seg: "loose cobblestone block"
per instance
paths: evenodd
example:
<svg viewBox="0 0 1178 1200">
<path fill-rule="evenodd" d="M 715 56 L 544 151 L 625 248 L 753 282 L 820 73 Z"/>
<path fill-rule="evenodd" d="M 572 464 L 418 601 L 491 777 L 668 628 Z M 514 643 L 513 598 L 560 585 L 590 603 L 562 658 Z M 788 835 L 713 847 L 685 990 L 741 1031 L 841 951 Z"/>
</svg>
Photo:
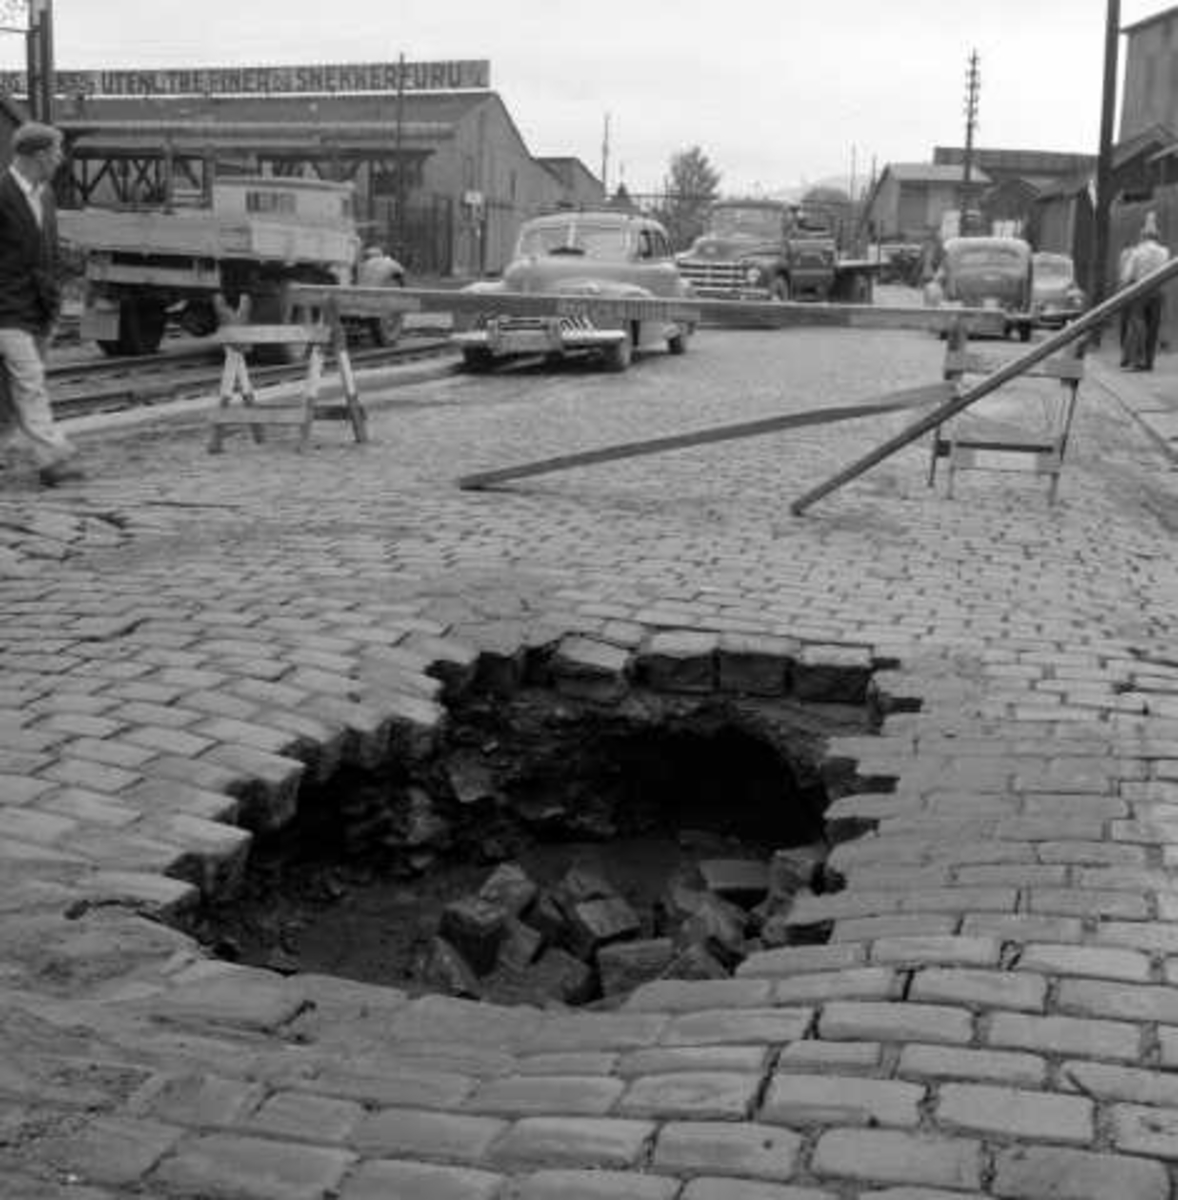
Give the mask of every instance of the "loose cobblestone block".
<svg viewBox="0 0 1178 1200">
<path fill-rule="evenodd" d="M 808 1008 L 782 1008 L 778 1009 L 742 1009 L 686 1013 L 674 1018 L 660 1038 L 661 1044 L 669 1046 L 725 1044 L 744 1044 L 751 1041 L 777 1045 L 793 1041 L 805 1036 L 813 1017 L 813 1010 Z"/>
<path fill-rule="evenodd" d="M 790 638 L 732 633 L 722 633 L 719 640 L 717 658 L 719 687 L 722 691 L 761 696 L 780 696 L 787 690 L 789 671 L 801 645 Z"/>
<path fill-rule="evenodd" d="M 41 1144 L 41 1152 L 60 1170 L 72 1171 L 87 1182 L 101 1185 L 136 1186 L 172 1148 L 182 1135 L 180 1129 L 152 1120 L 100 1115 L 66 1134 L 52 1135 Z"/>
<path fill-rule="evenodd" d="M 153 1015 L 163 1019 L 195 1021 L 257 1031 L 272 1032 L 293 1019 L 306 1005 L 305 1000 L 274 976 L 247 968 L 230 968 L 214 977 L 177 986 L 155 998 L 150 1005 Z"/>
<path fill-rule="evenodd" d="M 736 971 L 736 977 L 769 978 L 841 970 L 863 965 L 867 958 L 867 947 L 850 943 L 836 945 L 788 946 L 749 955 Z"/>
<path fill-rule="evenodd" d="M 340 1149 L 299 1146 L 285 1142 L 220 1134 L 211 1134 L 187 1139 L 158 1168 L 156 1176 L 164 1185 L 183 1193 L 195 1193 L 210 1200 L 234 1200 L 242 1195 L 268 1200 L 326 1200 L 335 1195 L 345 1174 L 355 1161 L 354 1156 Z"/>
<path fill-rule="evenodd" d="M 977 1189 L 981 1187 L 982 1149 L 979 1141 L 896 1131 L 878 1131 L 863 1129 L 837 1129 L 821 1134 L 812 1157 L 812 1170 L 819 1175 L 856 1179 L 875 1184 L 904 1183 L 954 1189 Z"/>
<path fill-rule="evenodd" d="M 897 1069 L 897 1075 L 939 1077 L 952 1079 L 969 1078 L 1004 1083 L 1014 1086 L 1039 1087 L 1044 1083 L 1047 1073 L 1047 1062 L 1037 1055 L 1007 1051 L 990 1051 L 940 1046 L 909 1044 L 902 1049 Z"/>
<path fill-rule="evenodd" d="M 1118 1150 L 1172 1161 L 1178 1159 L 1178 1108 L 1165 1108 L 1127 1104 L 1118 1104 L 1111 1107 L 1112 1131 L 1112 1143 Z"/>
<path fill-rule="evenodd" d="M 914 1002 L 947 1003 L 978 1008 L 1003 1008 L 1042 1013 L 1045 1006 L 1047 990 L 1047 978 L 1029 973 L 1013 973 L 996 971 L 943 968 L 930 968 L 915 972 L 908 998 Z"/>
<path fill-rule="evenodd" d="M 986 1038 L 989 1045 L 997 1047 L 1012 1047 L 1047 1053 L 1067 1054 L 1135 1062 L 1139 1060 L 1141 1051 L 1141 1029 L 1128 1023 L 1057 1016 L 1034 1016 L 1012 1013 L 996 1013 L 992 1019 Z"/>
<path fill-rule="evenodd" d="M 1094 1105 L 1086 1098 L 982 1085 L 946 1083 L 941 1087 L 936 1108 L 936 1120 L 944 1127 L 991 1135 L 1012 1136 L 1047 1141 L 1059 1141 L 1087 1145 L 1094 1137 Z"/>
<path fill-rule="evenodd" d="M 996 1158 L 996 1169 L 992 1190 L 995 1195 L 1012 1200 L 1112 1200 L 1168 1200 L 1171 1194 L 1168 1176 L 1163 1165 L 1146 1159 L 1060 1148 L 1022 1146 L 1000 1151 Z"/>
<path fill-rule="evenodd" d="M 1159 985 L 1143 985 L 1093 980 L 1080 980 L 1068 979 L 1060 983 L 1056 1007 L 1061 1012 L 1065 1012 L 1127 1020 L 1178 1024 L 1178 988 Z"/>
<path fill-rule="evenodd" d="M 280 1092 L 273 1095 L 243 1123 L 243 1131 L 265 1133 L 300 1142 L 327 1144 L 344 1144 L 365 1115 L 364 1107 L 354 1102 L 295 1092 Z"/>
<path fill-rule="evenodd" d="M 878 1067 L 882 1058 L 883 1044 L 876 1042 L 826 1042 L 814 1040 L 801 1040 L 783 1048 L 778 1058 L 778 1069 L 782 1071 L 789 1070 L 854 1074 L 873 1073 Z"/>
<path fill-rule="evenodd" d="M 618 1104 L 617 1111 L 626 1116 L 667 1119 L 740 1120 L 748 1116 L 760 1088 L 761 1078 L 759 1073 L 711 1072 L 677 1072 L 668 1074 L 639 1077 L 631 1082 Z"/>
<path fill-rule="evenodd" d="M 1178 1077 L 1163 1072 L 1121 1067 L 1109 1064 L 1068 1060 L 1061 1065 L 1059 1073 L 1059 1086 L 1066 1090 L 1071 1087 L 1097 1099 L 1126 1101 L 1144 1105 L 1155 1105 L 1178 1109 Z"/>
<path fill-rule="evenodd" d="M 900 998 L 904 981 L 900 973 L 880 967 L 865 967 L 839 972 L 828 972 L 807 976 L 795 976 L 778 980 L 774 986 L 773 998 L 775 1003 L 783 1005 L 814 1004 L 838 999 L 895 1000 Z"/>
<path fill-rule="evenodd" d="M 1066 917 L 1036 916 L 1025 914 L 1007 914 L 986 913 L 965 916 L 959 932 L 966 936 L 990 936 L 1004 941 L 1033 942 L 1078 943 L 1084 938 L 1083 923 L 1079 918 Z"/>
<path fill-rule="evenodd" d="M 584 1171 L 552 1169 L 538 1172 L 512 1182 L 503 1200 L 674 1200 L 679 1190 L 679 1181 L 634 1173 L 603 1170 Z M 434 1200 L 434 1196 L 422 1196 L 420 1200 Z M 464 1195 L 453 1200 L 468 1200 Z M 353 1200 L 345 1195 L 342 1200 Z"/>
<path fill-rule="evenodd" d="M 784 1073 L 774 1076 L 759 1114 L 762 1121 L 793 1126 L 824 1124 L 914 1127 L 920 1122 L 919 1106 L 925 1095 L 925 1087 L 904 1082 L 794 1073 Z"/>
<path fill-rule="evenodd" d="M 833 1193 L 808 1187 L 776 1184 L 744 1179 L 706 1176 L 690 1180 L 681 1194 L 680 1200 L 837 1200 Z M 959 1193 L 954 1200 L 961 1200 Z"/>
<path fill-rule="evenodd" d="M 454 1071 L 405 1065 L 400 1063 L 391 1064 L 384 1070 L 369 1053 L 352 1064 L 345 1058 L 324 1065 L 308 1076 L 295 1072 L 279 1081 L 294 1089 L 360 1101 L 373 1106 L 431 1109 L 450 1111 L 457 1110 L 476 1085 L 473 1077 Z"/>
<path fill-rule="evenodd" d="M 715 1045 L 709 1046 L 659 1047 L 625 1053 L 616 1064 L 615 1070 L 619 1077 L 628 1079 L 646 1075 L 660 1075 L 678 1072 L 720 1072 L 759 1073 L 766 1064 L 770 1051 L 766 1045 Z"/>
<path fill-rule="evenodd" d="M 649 1121 L 606 1118 L 574 1117 L 530 1117 L 516 1121 L 494 1147 L 493 1162 L 506 1166 L 523 1164 L 590 1168 L 611 1168 L 632 1167 L 638 1164 L 657 1127 Z"/>
<path fill-rule="evenodd" d="M 864 703 L 872 665 L 871 654 L 865 647 L 827 644 L 808 644 L 801 647 L 791 673 L 791 691 L 797 698 L 816 702 L 860 704 Z"/>
<path fill-rule="evenodd" d="M 483 1170 L 392 1160 L 377 1160 L 363 1163 L 348 1179 L 339 1194 L 339 1200 L 389 1200 L 401 1196 L 415 1200 L 497 1200 L 505 1181 L 502 1176 Z"/>
<path fill-rule="evenodd" d="M 645 984 L 634 992 L 623 1005 L 624 1010 L 678 1013 L 713 1009 L 748 1008 L 764 1007 L 772 1001 L 772 986 L 768 981 L 753 979 L 727 979 L 714 981 L 664 980 Z"/>
<path fill-rule="evenodd" d="M 200 891 L 189 882 L 154 874 L 112 870 L 99 870 L 79 881 L 76 886 L 79 893 L 89 905 L 120 904 L 137 911 L 167 919 L 179 918 L 195 909 L 200 899 Z"/>
<path fill-rule="evenodd" d="M 516 1116 L 534 1115 L 603 1116 L 612 1110 L 626 1086 L 621 1080 L 597 1077 L 535 1077 L 516 1076 L 488 1081 L 477 1088 L 464 1105 L 468 1111 Z"/>
<path fill-rule="evenodd" d="M 259 832 L 268 832 L 280 828 L 289 822 L 296 810 L 297 793 L 306 769 L 304 764 L 295 760 L 248 747 L 230 744 L 218 744 L 198 760 L 229 768 L 237 772 L 234 782 L 226 789 L 241 800 L 241 820 L 246 827 Z"/>
<path fill-rule="evenodd" d="M 179 1126 L 209 1127 L 232 1126 L 262 1103 L 265 1093 L 264 1085 L 201 1072 L 157 1079 L 139 1092 L 133 1100 L 131 1108 L 138 1115 L 147 1116 Z"/>
<path fill-rule="evenodd" d="M 972 1015 L 964 1009 L 930 1005 L 881 1002 L 836 1001 L 823 1006 L 819 1022 L 820 1037 L 834 1040 L 924 1041 L 966 1045 L 972 1038 Z"/>
<path fill-rule="evenodd" d="M 668 1027 L 669 1019 L 666 1014 L 613 1012 L 601 1013 L 582 1012 L 573 1015 L 552 1017 L 539 1029 L 531 1028 L 528 1037 L 529 1049 L 535 1052 L 558 1050 L 566 1052 L 580 1050 L 630 1050 L 656 1045 Z"/>
<path fill-rule="evenodd" d="M 783 1181 L 792 1178 L 797 1168 L 802 1139 L 797 1133 L 772 1125 L 756 1123 L 694 1122 L 669 1121 L 659 1129 L 652 1159 L 654 1169 L 687 1174 L 703 1171 L 734 1176 Z"/>
<path fill-rule="evenodd" d="M 717 634 L 688 630 L 669 630 L 654 634 L 635 657 L 635 668 L 639 679 L 649 687 L 658 690 L 674 692 L 709 693 L 716 688 L 716 657 L 719 641 Z"/>
<path fill-rule="evenodd" d="M 998 938 L 950 936 L 880 938 L 871 945 L 870 954 L 872 963 L 882 965 L 916 967 L 937 965 L 972 966 L 996 966 L 1001 952 L 1001 943 Z"/>
<path fill-rule="evenodd" d="M 356 1125 L 350 1139 L 352 1145 L 369 1157 L 384 1157 L 435 1160 L 454 1160 L 465 1163 L 478 1163 L 498 1138 L 508 1129 L 508 1122 L 500 1119 L 400 1108 L 387 1108 L 365 1115 Z"/>
<path fill-rule="evenodd" d="M 1149 957 L 1141 952 L 1111 948 L 1041 944 L 1030 944 L 1021 949 L 1016 969 L 1061 975 L 1090 976 L 1132 982 L 1145 982 L 1150 978 L 1151 966 Z"/>
<path fill-rule="evenodd" d="M 891 938 L 910 937 L 947 937 L 956 933 L 959 922 L 957 916 L 937 914 L 898 914 L 840 920 L 835 923 L 831 936 L 831 942 L 867 942 Z"/>
<path fill-rule="evenodd" d="M 630 664 L 630 655 L 625 649 L 599 640 L 576 635 L 561 639 L 546 666 L 560 691 L 571 685 L 573 693 L 588 699 L 604 701 L 615 700 L 625 694 L 629 686 L 627 676 Z"/>
</svg>

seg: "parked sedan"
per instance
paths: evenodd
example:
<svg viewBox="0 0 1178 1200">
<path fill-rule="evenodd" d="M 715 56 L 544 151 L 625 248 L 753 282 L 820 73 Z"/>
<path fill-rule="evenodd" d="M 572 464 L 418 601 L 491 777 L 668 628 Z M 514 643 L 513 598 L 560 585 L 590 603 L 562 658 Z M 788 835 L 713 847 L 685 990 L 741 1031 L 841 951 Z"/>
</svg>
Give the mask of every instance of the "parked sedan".
<svg viewBox="0 0 1178 1200">
<path fill-rule="evenodd" d="M 925 288 L 925 303 L 934 306 L 987 308 L 1003 311 L 1005 333 L 1017 332 L 1022 341 L 1029 340 L 1032 327 L 1031 300 L 1031 253 L 1029 245 L 1023 239 L 1006 237 L 962 236 L 945 241 L 941 263 L 935 276 Z"/>
<path fill-rule="evenodd" d="M 1087 302 L 1085 293 L 1076 283 L 1074 262 L 1070 256 L 1058 253 L 1038 252 L 1033 255 L 1032 294 L 1032 313 L 1036 325 L 1045 328 L 1060 328 L 1083 312 Z"/>
<path fill-rule="evenodd" d="M 601 319 L 598 301 L 688 298 L 691 286 L 680 276 L 665 229 L 654 219 L 628 212 L 564 210 L 530 220 L 522 227 L 513 259 L 499 280 L 474 283 L 464 290 L 489 297 L 501 294 L 548 293 L 584 298 L 584 306 L 573 304 L 557 314 L 527 315 L 496 305 L 451 336 L 469 370 L 485 370 L 501 359 L 523 355 L 563 356 L 591 352 L 601 357 L 610 370 L 626 370 L 634 349 L 661 343 L 673 354 L 684 353 L 694 324 L 659 318 L 613 322 Z"/>
</svg>

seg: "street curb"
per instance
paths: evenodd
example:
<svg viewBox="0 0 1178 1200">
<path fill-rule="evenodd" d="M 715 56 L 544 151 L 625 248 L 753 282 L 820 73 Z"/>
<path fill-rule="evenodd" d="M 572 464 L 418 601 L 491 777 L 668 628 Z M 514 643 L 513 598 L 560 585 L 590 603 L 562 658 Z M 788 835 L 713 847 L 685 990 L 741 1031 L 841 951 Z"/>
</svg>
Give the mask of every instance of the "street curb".
<svg viewBox="0 0 1178 1200">
<path fill-rule="evenodd" d="M 1087 369 L 1096 383 L 1119 403 L 1124 410 L 1146 433 L 1172 463 L 1178 464 L 1178 409 L 1171 406 L 1134 378 L 1117 372 L 1100 362 L 1088 359 Z"/>
</svg>

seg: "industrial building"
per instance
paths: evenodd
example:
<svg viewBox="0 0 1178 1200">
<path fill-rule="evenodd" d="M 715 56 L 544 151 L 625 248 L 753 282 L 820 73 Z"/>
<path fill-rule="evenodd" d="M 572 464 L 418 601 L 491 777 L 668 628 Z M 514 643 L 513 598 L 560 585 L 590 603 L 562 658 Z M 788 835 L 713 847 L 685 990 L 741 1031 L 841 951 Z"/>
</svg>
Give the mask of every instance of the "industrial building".
<svg viewBox="0 0 1178 1200">
<path fill-rule="evenodd" d="M 604 201 L 602 183 L 573 156 L 533 156 L 501 96 L 490 88 L 490 63 L 474 60 L 456 62 L 128 71 L 57 72 L 55 121 L 66 134 L 70 162 L 60 185 L 64 204 L 156 205 L 167 195 L 202 192 L 216 173 L 259 173 L 350 180 L 356 184 L 357 217 L 368 240 L 382 242 L 416 274 L 473 276 L 497 271 L 507 263 L 521 221 L 560 204 L 589 205 Z M 0 72 L 0 123 L 9 131 L 20 116 L 23 74 Z"/>
</svg>

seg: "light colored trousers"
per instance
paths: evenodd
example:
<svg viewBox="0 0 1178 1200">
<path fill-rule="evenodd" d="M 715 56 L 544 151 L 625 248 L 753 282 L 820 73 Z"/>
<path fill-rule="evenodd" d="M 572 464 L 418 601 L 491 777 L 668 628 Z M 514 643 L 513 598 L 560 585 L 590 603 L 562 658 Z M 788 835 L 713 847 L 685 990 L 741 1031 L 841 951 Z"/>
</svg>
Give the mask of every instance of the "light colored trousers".
<svg viewBox="0 0 1178 1200">
<path fill-rule="evenodd" d="M 46 383 L 44 362 L 47 340 L 18 329 L 2 328 L 0 335 L 0 438 L 5 438 L 14 432 L 24 435 L 39 468 L 58 464 L 75 455 L 75 449 L 56 424 L 52 415 Z"/>
</svg>

